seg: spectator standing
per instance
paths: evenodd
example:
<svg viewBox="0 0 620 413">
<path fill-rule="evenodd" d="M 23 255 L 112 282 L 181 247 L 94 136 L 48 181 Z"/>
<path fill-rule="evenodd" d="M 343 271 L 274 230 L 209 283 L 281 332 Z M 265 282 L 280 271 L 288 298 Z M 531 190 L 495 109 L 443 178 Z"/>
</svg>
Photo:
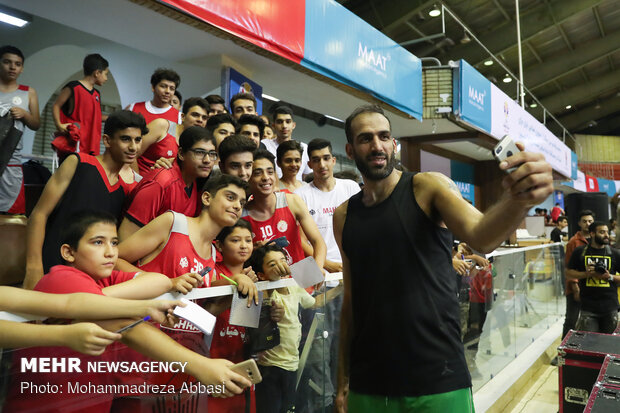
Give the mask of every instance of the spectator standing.
<svg viewBox="0 0 620 413">
<path fill-rule="evenodd" d="M 550 238 L 552 242 L 560 242 L 566 237 L 564 234 L 563 229 L 568 226 L 568 220 L 566 216 L 560 215 L 555 221 L 557 226 L 552 230 L 550 234 Z"/>
<path fill-rule="evenodd" d="M 175 71 L 168 69 L 158 68 L 152 75 L 150 80 L 153 94 L 153 98 L 149 101 L 137 102 L 128 105 L 126 109 L 142 114 L 146 120 L 147 124 L 158 118 L 167 119 L 170 123 L 170 132 L 174 135 L 176 125 L 181 123 L 181 119 L 180 112 L 171 105 L 172 99 L 176 90 L 180 84 L 180 77 Z"/>
</svg>

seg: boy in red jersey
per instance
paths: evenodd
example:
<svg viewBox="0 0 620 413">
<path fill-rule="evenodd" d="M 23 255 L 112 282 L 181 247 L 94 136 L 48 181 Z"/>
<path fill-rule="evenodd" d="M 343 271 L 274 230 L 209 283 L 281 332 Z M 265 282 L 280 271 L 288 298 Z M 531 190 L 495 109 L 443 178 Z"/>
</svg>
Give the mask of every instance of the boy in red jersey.
<svg viewBox="0 0 620 413">
<path fill-rule="evenodd" d="M 120 216 L 125 199 L 125 191 L 121 183 L 120 173 L 123 166 L 131 164 L 136 158 L 142 136 L 147 131 L 144 119 L 141 115 L 126 111 L 118 111 L 111 114 L 106 121 L 103 140 L 107 150 L 101 155 L 95 156 L 82 153 L 69 155 L 48 182 L 28 221 L 27 242 L 26 275 L 24 281 L 24 288 L 31 289 L 52 266 L 61 263 L 58 251 L 61 245 L 59 236 L 62 228 L 70 222 L 74 213 L 84 210 L 107 211 L 116 217 Z"/>
<path fill-rule="evenodd" d="M 141 299 L 155 297 L 171 289 L 172 282 L 164 274 L 148 273 L 137 274 L 114 270 L 118 253 L 118 241 L 115 218 L 109 214 L 84 211 L 76 215 L 64 230 L 61 238 L 63 243 L 59 251 L 66 265 L 55 266 L 34 288 L 38 291 L 59 294 L 83 292 L 120 298 Z M 108 351 L 99 357 L 80 356 L 70 350 L 61 348 L 33 348 L 15 354 L 13 369 L 13 384 L 4 407 L 5 411 L 23 411 L 68 412 L 72 411 L 109 412 L 114 392 L 70 394 L 70 392 L 24 392 L 24 382 L 42 385 L 48 383 L 66 386 L 68 382 L 80 381 L 98 385 L 110 384 L 123 377 L 99 374 L 85 370 L 86 362 L 113 361 L 125 353 Z M 123 343 L 147 356 L 157 360 L 187 363 L 185 371 L 207 384 L 230 383 L 223 395 L 238 393 L 250 383 L 229 369 L 231 363 L 225 360 L 215 360 L 207 359 L 181 346 L 146 322 L 123 333 L 121 339 Z M 82 371 L 40 372 L 34 374 L 25 370 L 18 357 L 31 359 L 43 355 L 58 359 L 79 358 Z M 104 328 L 114 331 L 129 324 L 134 320 L 114 320 L 103 324 Z"/>
<path fill-rule="evenodd" d="M 100 93 L 94 86 L 103 86 L 108 78 L 108 61 L 98 54 L 91 54 L 86 56 L 83 62 L 83 69 L 84 77 L 78 81 L 71 81 L 64 86 L 52 107 L 52 112 L 55 125 L 59 132 L 67 132 L 67 127 L 73 123 L 78 123 L 80 132 L 79 152 L 94 155 L 100 155 L 101 125 L 105 119 L 101 112 L 101 98 Z"/>
<path fill-rule="evenodd" d="M 172 98 L 180 83 L 180 77 L 175 71 L 168 69 L 158 68 L 151 77 L 151 83 L 153 94 L 153 99 L 149 101 L 137 102 L 128 105 L 125 109 L 142 114 L 146 120 L 147 124 L 158 118 L 162 118 L 171 122 L 171 131 L 174 132 L 173 126 L 181 123 L 180 112 L 171 105 Z"/>
<path fill-rule="evenodd" d="M 290 245 L 285 248 L 288 262 L 292 264 L 304 258 L 299 230 L 297 226 L 298 222 L 313 248 L 313 255 L 319 268 L 323 268 L 326 252 L 326 246 L 313 219 L 310 215 L 306 206 L 298 195 L 275 191 L 276 182 L 274 156 L 268 151 L 259 149 L 254 153 L 253 170 L 249 183 L 253 198 L 246 206 L 243 212 L 243 218 L 249 221 L 252 225 L 254 237 L 254 243 L 261 243 L 285 236 Z"/>
<path fill-rule="evenodd" d="M 160 215 L 170 210 L 192 217 L 198 216 L 202 208 L 200 187 L 202 182 L 209 177 L 218 155 L 215 149 L 215 141 L 212 135 L 205 129 L 198 126 L 193 126 L 184 131 L 180 138 L 181 145 L 177 160 L 170 169 L 162 168 L 150 171 L 142 180 L 131 194 L 127 209 L 119 230 L 122 241 Z"/>
</svg>

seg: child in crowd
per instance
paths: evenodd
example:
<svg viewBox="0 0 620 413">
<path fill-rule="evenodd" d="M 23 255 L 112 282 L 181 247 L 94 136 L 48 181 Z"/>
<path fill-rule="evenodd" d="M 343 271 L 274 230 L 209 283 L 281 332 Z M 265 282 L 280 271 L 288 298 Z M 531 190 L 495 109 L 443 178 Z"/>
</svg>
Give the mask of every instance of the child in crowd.
<svg viewBox="0 0 620 413">
<path fill-rule="evenodd" d="M 78 81 L 72 81 L 66 84 L 61 91 L 52 108 L 53 119 L 58 131 L 67 133 L 69 125 L 76 123 L 78 124 L 80 138 L 79 143 L 79 152 L 96 156 L 100 154 L 101 129 L 102 121 L 106 120 L 101 111 L 101 94 L 94 86 L 103 86 L 108 78 L 109 69 L 107 60 L 98 54 L 91 54 L 84 57 L 83 68 L 84 77 Z"/>
<path fill-rule="evenodd" d="M 75 213 L 86 210 L 106 211 L 116 217 L 120 217 L 126 194 L 121 173 L 123 166 L 133 163 L 140 147 L 142 136 L 147 132 L 145 120 L 141 115 L 127 111 L 118 111 L 111 114 L 106 121 L 103 138 L 106 150 L 102 155 L 94 156 L 83 153 L 69 155 L 49 180 L 28 221 L 27 240 L 26 275 L 24 281 L 24 288 L 31 289 L 51 267 L 62 262 L 58 252 L 62 244 L 60 238 L 61 230 L 72 220 Z"/>
<path fill-rule="evenodd" d="M 233 135 L 224 140 L 218 149 L 219 155 L 219 166 L 222 173 L 236 176 L 247 183 L 252 175 L 253 157 L 253 153 L 255 149 L 255 143 L 250 139 L 241 135 Z"/>
<path fill-rule="evenodd" d="M 201 195 L 200 191 L 205 180 L 210 175 L 218 157 L 215 147 L 215 140 L 207 130 L 198 126 L 193 126 L 184 131 L 181 135 L 179 152 L 177 156 L 177 160 L 170 169 L 160 168 L 149 172 L 137 186 L 129 198 L 123 220 L 119 229 L 119 235 L 124 240 L 157 217 L 167 211 L 174 211 L 192 217 L 198 216 L 202 208 Z"/>
<path fill-rule="evenodd" d="M 63 232 L 60 253 L 66 265 L 55 266 L 35 287 L 37 291 L 59 294 L 83 292 L 120 298 L 139 299 L 156 297 L 171 289 L 173 282 L 163 274 L 151 273 L 131 273 L 114 270 L 118 254 L 118 241 L 115 217 L 103 212 L 82 212 L 74 216 Z M 64 359 L 79 357 L 81 366 L 86 366 L 89 361 L 115 361 L 120 353 L 112 355 L 110 350 L 97 358 L 77 355 L 69 350 L 39 347 L 15 352 L 12 372 L 13 384 L 3 411 L 28 411 L 33 408 L 39 411 L 72 411 L 109 412 L 114 394 L 104 393 L 71 394 L 62 392 L 33 392 L 26 398 L 21 384 L 26 382 L 38 385 L 54 384 L 65 386 L 70 382 L 82 382 L 97 385 L 122 381 L 126 376 L 88 372 L 70 372 L 31 373 L 22 369 L 21 358 L 36 358 L 42 355 Z M 197 378 L 204 384 L 233 383 L 225 390 L 237 394 L 250 382 L 228 369 L 232 363 L 225 360 L 215 360 L 207 359 L 183 347 L 147 323 L 142 323 L 123 333 L 122 342 L 152 359 L 165 361 L 188 362 L 186 372 Z M 134 320 L 121 319 L 109 322 L 103 326 L 112 332 L 127 325 Z"/>
<path fill-rule="evenodd" d="M 181 301 L 159 300 L 130 300 L 85 293 L 67 294 L 50 294 L 18 288 L 1 286 L 0 291 L 0 310 L 49 317 L 93 320 L 123 318 L 142 318 L 149 315 L 156 322 L 167 322 L 168 311 L 178 305 L 185 306 Z M 117 340 L 121 339 L 121 335 L 104 329 L 96 324 L 81 322 L 76 324 L 58 325 L 44 325 L 0 320 L 0 330 L 4 332 L 0 339 L 0 348 L 12 348 L 38 346 L 66 346 L 85 354 L 94 355 L 102 354 L 106 346 Z"/>
<path fill-rule="evenodd" d="M 235 177 L 223 174 L 208 180 L 201 195 L 202 209 L 196 218 L 170 211 L 156 218 L 124 240 L 119 246 L 119 268 L 130 270 L 135 268 L 130 263 L 134 263 L 142 270 L 161 272 L 174 279 L 183 275 L 182 284 L 187 291 L 199 286 L 204 287 L 227 284 L 229 281 L 217 281 L 215 275 L 215 254 L 212 242 L 223 228 L 234 225 L 239 218 L 246 199 L 246 183 Z M 186 347 L 200 354 L 209 354 L 202 332 L 183 320 L 171 328 L 163 327 L 164 332 Z M 241 272 L 230 277 L 237 283 L 239 292 L 248 295 L 248 300 L 257 300 L 257 290 L 253 281 Z M 206 394 L 194 396 L 196 405 L 206 404 Z M 156 379 L 165 383 L 172 379 L 165 374 L 160 374 Z M 184 377 L 176 376 L 174 383 L 180 383 Z M 183 277 L 189 270 L 194 276 Z"/>
<path fill-rule="evenodd" d="M 244 270 L 244 265 L 251 255 L 253 250 L 251 227 L 247 221 L 239 219 L 235 225 L 223 228 L 216 238 L 215 244 L 217 249 L 221 254 L 222 260 L 216 264 L 216 279 L 226 281 L 225 277 L 232 278 L 237 274 L 246 274 L 254 281 L 258 280 L 253 271 Z M 230 316 L 230 297 L 224 297 L 219 304 L 220 309 L 225 308 L 217 317 L 210 349 L 210 357 L 224 358 L 235 363 L 245 360 L 244 346 L 246 342 L 246 329 L 241 326 L 232 325 L 228 323 Z M 209 399 L 209 411 L 217 413 L 233 413 L 246 411 L 246 398 L 244 394 L 226 399 Z M 249 396 L 253 399 L 253 394 Z"/>
<path fill-rule="evenodd" d="M 284 192 L 293 193 L 298 189 L 307 184 L 297 179 L 298 172 L 302 166 L 301 164 L 304 150 L 299 142 L 292 140 L 287 140 L 280 144 L 276 151 L 276 155 L 277 166 L 281 169 L 282 174 L 279 180 L 279 189 Z"/>
<path fill-rule="evenodd" d="M 34 131 L 38 130 L 40 126 L 39 108 L 37 94 L 34 88 L 18 83 L 18 78 L 22 74 L 24 66 L 24 56 L 21 50 L 13 46 L 5 45 L 0 48 L 0 119 L 12 123 L 12 127 L 2 128 L 5 135 L 0 137 L 0 190 L 0 212 L 6 212 L 14 214 L 25 214 L 25 194 L 24 189 L 21 152 L 23 147 L 22 135 L 25 126 Z"/>
<path fill-rule="evenodd" d="M 296 376 L 299 365 L 299 347 L 301 339 L 301 325 L 298 315 L 299 306 L 306 308 L 317 308 L 323 306 L 342 292 L 342 285 L 314 297 L 299 286 L 294 286 L 265 291 L 264 301 L 271 302 L 283 307 L 284 312 L 282 318 L 277 324 L 280 331 L 280 345 L 259 354 L 258 362 L 263 381 L 256 385 L 256 401 L 257 413 L 284 413 L 294 408 Z M 291 274 L 284 251 L 279 247 L 272 243 L 255 249 L 250 259 L 250 263 L 260 280 L 276 281 Z"/>
<path fill-rule="evenodd" d="M 143 115 L 147 123 L 151 123 L 154 119 L 162 118 L 168 120 L 171 124 L 171 129 L 174 133 L 174 126 L 181 123 L 181 119 L 180 112 L 171 105 L 172 99 L 181 81 L 180 76 L 174 71 L 169 69 L 159 68 L 152 74 L 150 81 L 153 93 L 153 97 L 151 101 L 136 102 L 127 106 L 126 109 Z"/>
<path fill-rule="evenodd" d="M 210 116 L 207 122 L 206 127 L 213 135 L 216 140 L 216 148 L 219 148 L 219 146 L 223 140 L 232 135 L 235 134 L 237 123 L 233 117 L 227 113 L 221 113 L 216 115 Z"/>
</svg>

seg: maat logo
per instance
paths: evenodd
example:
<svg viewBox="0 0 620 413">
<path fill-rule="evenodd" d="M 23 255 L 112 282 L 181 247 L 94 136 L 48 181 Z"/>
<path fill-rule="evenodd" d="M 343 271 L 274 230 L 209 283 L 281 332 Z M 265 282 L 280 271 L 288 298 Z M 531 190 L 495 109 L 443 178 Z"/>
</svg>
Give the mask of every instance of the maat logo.
<svg viewBox="0 0 620 413">
<path fill-rule="evenodd" d="M 375 51 L 371 47 L 370 49 L 366 46 L 359 42 L 358 43 L 358 57 L 362 59 L 366 64 L 376 69 L 378 69 L 384 72 L 386 71 L 386 63 L 391 60 L 391 56 L 389 54 L 385 55 Z"/>
</svg>

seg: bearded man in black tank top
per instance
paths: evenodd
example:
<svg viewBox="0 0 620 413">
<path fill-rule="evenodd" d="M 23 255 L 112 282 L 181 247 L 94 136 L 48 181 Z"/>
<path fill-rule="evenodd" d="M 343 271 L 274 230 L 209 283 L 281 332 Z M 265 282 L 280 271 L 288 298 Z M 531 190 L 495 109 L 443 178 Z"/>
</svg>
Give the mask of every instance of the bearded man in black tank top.
<svg viewBox="0 0 620 413">
<path fill-rule="evenodd" d="M 464 200 L 453 181 L 439 173 L 403 173 L 394 169 L 396 144 L 391 135 L 390 122 L 378 106 L 359 107 L 345 122 L 347 155 L 354 160 L 364 179 L 364 188 L 337 209 L 334 215 L 334 233 L 342 255 L 345 292 L 342 310 L 337 403 L 338 412 L 362 411 L 383 412 L 417 411 L 424 406 L 429 411 L 472 412 L 471 383 L 460 338 L 459 310 L 456 294 L 456 282 L 452 275 L 451 256 L 452 234 L 481 252 L 490 252 L 509 236 L 531 207 L 542 202 L 553 191 L 551 167 L 541 154 L 520 152 L 500 164 L 502 170 L 518 166 L 503 182 L 507 194 L 484 215 Z"/>
</svg>

